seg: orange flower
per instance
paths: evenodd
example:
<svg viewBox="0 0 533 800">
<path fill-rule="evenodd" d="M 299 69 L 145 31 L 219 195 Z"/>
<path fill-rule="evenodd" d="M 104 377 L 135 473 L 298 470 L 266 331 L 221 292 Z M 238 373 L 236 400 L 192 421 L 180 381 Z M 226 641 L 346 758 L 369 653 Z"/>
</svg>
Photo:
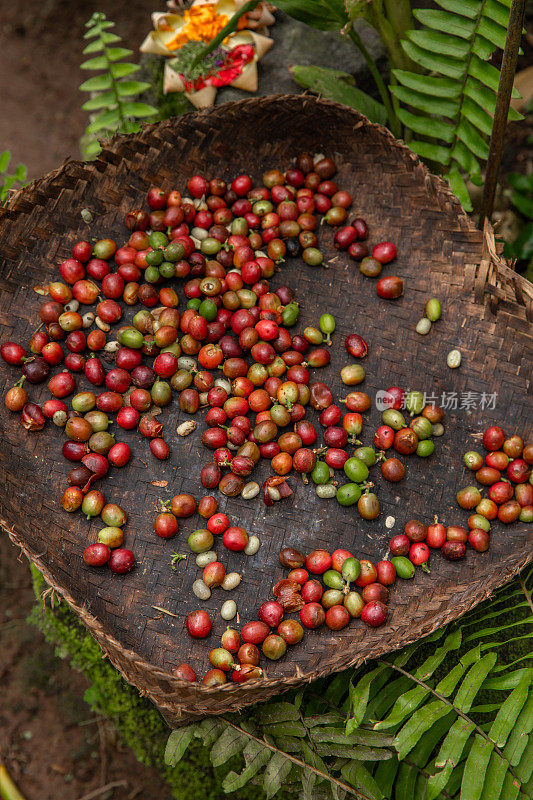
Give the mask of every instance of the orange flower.
<svg viewBox="0 0 533 800">
<path fill-rule="evenodd" d="M 218 14 L 213 3 L 200 6 L 194 6 L 183 12 L 183 16 L 185 24 L 175 38 L 166 45 L 169 50 L 173 51 L 180 48 L 189 41 L 200 41 L 209 42 L 219 33 L 229 20 L 228 16 L 224 14 Z"/>
</svg>

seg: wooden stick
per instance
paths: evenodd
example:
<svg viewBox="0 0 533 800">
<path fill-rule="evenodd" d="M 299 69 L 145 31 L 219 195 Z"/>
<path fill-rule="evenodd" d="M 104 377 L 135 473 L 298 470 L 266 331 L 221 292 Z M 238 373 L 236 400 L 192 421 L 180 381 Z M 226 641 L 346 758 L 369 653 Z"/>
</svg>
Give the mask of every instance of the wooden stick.
<svg viewBox="0 0 533 800">
<path fill-rule="evenodd" d="M 126 780 L 118 780 L 109 783 L 98 788 L 86 794 L 78 800 L 92 800 L 97 797 L 112 789 L 117 788 L 128 788 L 128 784 Z"/>
<path fill-rule="evenodd" d="M 173 617 L 180 618 L 180 615 L 175 614 L 161 607 L 157 606 L 152 606 L 153 609 L 160 611 L 160 612 Z"/>
<path fill-rule="evenodd" d="M 478 226 L 482 231 L 485 218 L 491 218 L 501 162 L 509 109 L 521 38 L 525 11 L 526 0 L 512 0 L 508 27 L 501 69 L 488 157 L 483 195 Z"/>
</svg>

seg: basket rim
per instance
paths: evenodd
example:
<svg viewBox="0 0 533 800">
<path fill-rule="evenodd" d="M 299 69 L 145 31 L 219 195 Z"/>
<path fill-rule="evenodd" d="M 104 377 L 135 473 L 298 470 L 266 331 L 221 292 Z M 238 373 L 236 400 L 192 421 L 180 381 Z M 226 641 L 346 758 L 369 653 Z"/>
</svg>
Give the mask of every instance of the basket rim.
<svg viewBox="0 0 533 800">
<path fill-rule="evenodd" d="M 0 219 L 19 213 L 25 213 L 24 200 L 33 193 L 55 185 L 62 176 L 72 171 L 72 177 L 102 173 L 110 162 L 116 165 L 127 160 L 139 145 L 149 142 L 153 130 L 179 130 L 183 125 L 193 119 L 223 116 L 229 108 L 245 115 L 248 108 L 279 104 L 291 105 L 301 111 L 311 104 L 318 109 L 335 109 L 352 118 L 354 132 L 362 127 L 369 128 L 390 147 L 400 152 L 405 162 L 410 162 L 419 171 L 427 190 L 451 206 L 461 228 L 479 234 L 479 260 L 481 260 L 483 235 L 476 227 L 452 192 L 448 181 L 432 173 L 416 154 L 402 141 L 396 139 L 385 126 L 371 122 L 360 112 L 333 101 L 316 98 L 307 94 L 275 94 L 249 98 L 198 111 L 192 111 L 179 117 L 144 125 L 140 132 L 127 135 L 116 135 L 104 143 L 102 151 L 96 160 L 89 162 L 67 158 L 61 166 L 12 193 L 4 207 L 0 211 Z M 124 675 L 121 665 L 105 649 L 106 641 L 127 661 L 150 673 L 152 677 L 166 682 L 172 690 L 186 688 L 202 695 L 215 696 L 221 692 L 236 694 L 235 709 L 239 708 L 238 696 L 242 687 L 252 685 L 229 683 L 216 687 L 181 680 L 168 671 L 154 665 L 130 648 L 124 647 L 113 634 L 106 632 L 102 623 L 85 605 L 78 605 L 68 589 L 58 584 L 42 560 L 42 554 L 34 554 L 15 530 L 0 518 L 0 526 L 42 573 L 48 584 L 60 595 L 79 616 L 116 668 Z M 533 559 L 533 551 L 517 554 L 514 564 L 494 578 L 489 588 L 483 588 L 475 595 L 463 600 L 459 614 L 449 606 L 444 612 L 434 616 L 427 629 L 422 633 L 415 629 L 399 642 L 389 641 L 383 655 L 387 654 L 418 640 L 451 621 L 457 619 L 491 594 L 493 590 L 510 580 Z M 346 648 L 346 658 L 332 666 L 326 665 L 305 673 L 298 666 L 296 675 L 282 678 L 268 678 L 253 685 L 266 683 L 272 688 L 284 689 L 310 682 L 347 668 L 358 666 L 375 655 L 353 652 Z M 210 712 L 199 710 L 198 714 L 217 713 L 216 709 Z M 28 198 L 33 207 L 37 200 Z"/>
</svg>

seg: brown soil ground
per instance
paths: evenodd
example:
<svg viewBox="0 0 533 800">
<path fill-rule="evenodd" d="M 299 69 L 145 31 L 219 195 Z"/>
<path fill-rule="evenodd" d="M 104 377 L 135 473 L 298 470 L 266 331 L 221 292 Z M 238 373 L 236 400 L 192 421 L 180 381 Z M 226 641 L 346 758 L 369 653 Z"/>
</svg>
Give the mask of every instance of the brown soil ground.
<svg viewBox="0 0 533 800">
<path fill-rule="evenodd" d="M 55 655 L 38 630 L 25 621 L 34 601 L 27 560 L 0 534 L 0 751 L 0 757 L 27 800 L 76 800 L 108 783 L 123 782 L 101 797 L 167 800 L 172 796 L 157 772 L 141 766 L 130 751 L 121 748 L 113 728 L 96 718 L 82 699 L 87 686 L 86 680 Z M 60 165 L 66 157 L 79 158 L 78 141 L 87 123 L 78 86 L 87 76 L 79 68 L 85 23 L 95 10 L 104 11 L 109 18 L 117 21 L 116 31 L 135 53 L 150 26 L 150 13 L 165 5 L 154 0 L 98 0 L 15 0 L 0 3 L 0 150 L 9 149 L 13 155 L 11 165 L 24 161 L 32 179 Z"/>
<path fill-rule="evenodd" d="M 13 163 L 26 162 L 31 179 L 60 165 L 66 157 L 79 158 L 79 139 L 87 124 L 87 115 L 81 108 L 83 97 L 77 87 L 90 76 L 79 69 L 86 22 L 94 11 L 102 11 L 116 23 L 115 32 L 123 38 L 124 45 L 134 50 L 133 61 L 138 59 L 138 47 L 151 27 L 150 12 L 165 8 L 164 0 L 116 0 L 11 0 L 0 4 L 0 93 L 2 112 L 0 116 L 0 151 L 9 147 L 12 153 Z"/>
</svg>

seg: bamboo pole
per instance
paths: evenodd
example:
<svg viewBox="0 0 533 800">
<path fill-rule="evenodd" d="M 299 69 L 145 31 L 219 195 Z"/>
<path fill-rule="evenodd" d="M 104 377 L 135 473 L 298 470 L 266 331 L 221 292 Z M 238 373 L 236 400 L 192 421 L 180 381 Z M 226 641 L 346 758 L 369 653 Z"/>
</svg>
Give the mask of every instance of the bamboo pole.
<svg viewBox="0 0 533 800">
<path fill-rule="evenodd" d="M 490 219 L 492 213 L 501 162 L 508 115 L 522 33 L 525 10 L 526 0 L 512 0 L 508 27 L 501 69 L 496 103 L 487 164 L 483 195 L 478 226 L 483 231 L 485 218 Z"/>
</svg>

